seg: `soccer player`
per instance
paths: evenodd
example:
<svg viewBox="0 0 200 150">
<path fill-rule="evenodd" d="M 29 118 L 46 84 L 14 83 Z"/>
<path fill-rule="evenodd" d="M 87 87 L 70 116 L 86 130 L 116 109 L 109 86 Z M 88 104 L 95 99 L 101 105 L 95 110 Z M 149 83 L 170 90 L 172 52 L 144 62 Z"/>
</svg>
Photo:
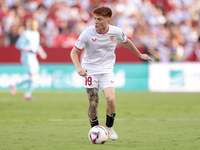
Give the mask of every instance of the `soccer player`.
<svg viewBox="0 0 200 150">
<path fill-rule="evenodd" d="M 36 56 L 38 54 L 42 59 L 46 59 L 47 58 L 47 54 L 46 53 L 39 43 L 40 43 L 40 35 L 38 31 L 39 24 L 37 20 L 35 19 L 34 18 L 31 22 L 31 29 L 28 29 L 24 31 L 17 41 L 16 46 L 17 49 L 21 50 L 21 62 L 25 68 L 29 76 L 29 78 L 25 80 L 22 81 L 22 82 L 15 85 L 11 85 L 10 87 L 10 91 L 11 95 L 15 95 L 17 90 L 17 86 L 20 86 L 26 84 L 28 85 L 26 91 L 24 95 L 24 100 L 34 100 L 34 98 L 32 95 L 32 93 L 34 89 L 34 83 L 39 77 L 39 63 Z"/>
<path fill-rule="evenodd" d="M 107 101 L 106 106 L 106 128 L 108 132 L 109 136 L 112 140 L 117 140 L 118 136 L 112 128 L 116 114 L 115 90 L 114 79 L 113 66 L 115 62 L 115 54 L 114 52 L 118 41 L 124 43 L 125 46 L 133 52 L 140 58 L 144 60 L 148 60 L 152 61 L 150 57 L 145 54 L 141 54 L 131 41 L 128 39 L 121 29 L 115 26 L 109 25 L 110 20 L 112 15 L 112 11 L 108 6 L 103 6 L 97 8 L 93 10 L 94 25 L 89 27 L 82 32 L 74 46 L 70 54 L 73 62 L 76 68 L 79 75 L 83 77 L 84 81 L 84 86 L 86 90 L 89 102 L 88 114 L 91 126 L 99 125 L 98 119 L 97 108 L 99 101 L 98 93 L 99 87 L 103 91 L 106 101 Z M 85 47 L 85 53 L 82 59 L 81 66 L 78 57 L 78 53 Z"/>
</svg>

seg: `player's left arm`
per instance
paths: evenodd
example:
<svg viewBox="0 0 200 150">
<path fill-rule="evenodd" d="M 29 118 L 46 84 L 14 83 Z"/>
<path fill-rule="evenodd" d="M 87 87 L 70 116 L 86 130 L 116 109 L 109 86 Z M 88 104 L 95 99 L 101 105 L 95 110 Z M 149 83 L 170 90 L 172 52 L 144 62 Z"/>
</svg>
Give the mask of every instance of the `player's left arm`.
<svg viewBox="0 0 200 150">
<path fill-rule="evenodd" d="M 41 45 L 39 45 L 38 48 L 37 52 L 42 59 L 46 59 L 47 58 L 47 54 L 44 49 L 43 49 Z"/>
<path fill-rule="evenodd" d="M 144 60 L 148 60 L 152 61 L 152 59 L 146 54 L 141 54 L 134 44 L 133 43 L 133 42 L 128 39 L 127 39 L 126 43 L 124 43 L 125 46 L 133 52 L 140 58 Z"/>
</svg>

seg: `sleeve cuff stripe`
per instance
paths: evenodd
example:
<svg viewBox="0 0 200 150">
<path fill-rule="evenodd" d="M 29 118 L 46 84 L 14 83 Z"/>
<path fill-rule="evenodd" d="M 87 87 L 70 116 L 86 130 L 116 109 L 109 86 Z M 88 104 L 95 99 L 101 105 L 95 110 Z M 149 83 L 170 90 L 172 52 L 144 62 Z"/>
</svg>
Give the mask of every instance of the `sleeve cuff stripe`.
<svg viewBox="0 0 200 150">
<path fill-rule="evenodd" d="M 79 47 L 73 46 L 80 51 L 83 49 L 77 48 Z"/>
<path fill-rule="evenodd" d="M 128 39 L 128 37 L 125 42 L 121 42 L 124 44 L 127 43 Z"/>
</svg>

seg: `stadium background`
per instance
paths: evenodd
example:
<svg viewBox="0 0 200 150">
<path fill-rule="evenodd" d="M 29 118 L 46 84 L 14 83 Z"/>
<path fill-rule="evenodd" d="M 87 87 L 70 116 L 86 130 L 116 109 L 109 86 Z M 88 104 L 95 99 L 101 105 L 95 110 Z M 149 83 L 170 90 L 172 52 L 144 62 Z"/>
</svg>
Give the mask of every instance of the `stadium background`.
<svg viewBox="0 0 200 150">
<path fill-rule="evenodd" d="M 137 90 L 148 91 L 173 92 L 200 92 L 200 71 L 196 68 L 200 68 L 200 48 L 199 44 L 200 30 L 200 1 L 198 0 L 111 0 L 47 0 L 0 0 L 0 83 L 0 90 L 8 90 L 11 83 L 18 82 L 26 77 L 23 67 L 20 64 L 20 51 L 15 48 L 14 44 L 20 35 L 29 24 L 30 18 L 35 18 L 39 20 L 40 24 L 41 44 L 47 52 L 48 56 L 46 60 L 39 59 L 41 66 L 40 72 L 41 77 L 37 84 L 37 90 L 83 90 L 81 79 L 76 73 L 76 69 L 72 64 L 69 54 L 80 33 L 87 27 L 93 24 L 92 15 L 91 13 L 94 8 L 101 5 L 106 5 L 112 8 L 113 12 L 112 24 L 118 26 L 123 29 L 126 34 L 134 43 L 142 53 L 147 53 L 153 58 L 154 62 L 144 62 L 121 44 L 119 43 L 116 50 L 116 63 L 114 71 L 115 75 L 116 89 L 120 91 L 133 91 Z"/>
<path fill-rule="evenodd" d="M 200 145 L 199 123 L 200 119 L 200 76 L 199 47 L 198 43 L 199 33 L 200 0 L 86 0 L 0 0 L 0 136 L 0 150 L 7 150 L 86 150 L 90 149 L 101 150 L 165 150 L 200 150 Z M 113 16 L 112 24 L 119 26 L 135 44 L 141 52 L 149 53 L 154 60 L 153 62 L 144 62 L 139 59 L 126 48 L 119 43 L 116 50 L 116 64 L 114 69 L 116 80 L 116 99 L 117 103 L 116 116 L 114 128 L 120 138 L 114 142 L 109 139 L 104 145 L 91 144 L 87 136 L 90 129 L 87 112 L 88 106 L 88 99 L 76 70 L 70 59 L 69 54 L 78 36 L 84 28 L 92 24 L 91 10 L 95 7 L 103 4 L 112 7 L 114 15 Z M 13 98 L 8 91 L 10 83 L 17 82 L 26 77 L 24 69 L 20 63 L 20 51 L 15 49 L 14 44 L 19 36 L 24 31 L 24 25 L 28 26 L 30 17 L 38 18 L 40 22 L 41 43 L 47 52 L 49 58 L 44 61 L 39 58 L 41 69 L 40 68 L 41 77 L 33 94 L 37 99 L 34 101 L 23 101 L 24 87 L 21 88 Z M 104 97 L 103 92 L 99 92 L 100 101 L 98 108 L 98 117 L 101 125 L 105 126 L 105 113 L 106 101 Z"/>
</svg>

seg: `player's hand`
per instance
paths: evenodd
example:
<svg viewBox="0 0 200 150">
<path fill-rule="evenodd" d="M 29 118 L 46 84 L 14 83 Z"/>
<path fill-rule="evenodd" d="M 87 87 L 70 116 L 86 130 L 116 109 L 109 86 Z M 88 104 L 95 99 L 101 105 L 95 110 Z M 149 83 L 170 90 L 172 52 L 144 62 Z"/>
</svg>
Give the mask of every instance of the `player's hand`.
<svg viewBox="0 0 200 150">
<path fill-rule="evenodd" d="M 40 50 L 42 51 L 38 51 L 39 56 L 43 59 L 46 59 L 47 58 L 47 54 L 46 54 L 45 50 Z"/>
<path fill-rule="evenodd" d="M 141 54 L 140 57 L 141 59 L 146 60 L 152 61 L 152 59 L 146 54 Z"/>
<path fill-rule="evenodd" d="M 80 76 L 84 77 L 87 76 L 87 72 L 85 71 L 86 70 L 81 67 L 79 67 L 77 68 L 77 72 Z"/>
</svg>

